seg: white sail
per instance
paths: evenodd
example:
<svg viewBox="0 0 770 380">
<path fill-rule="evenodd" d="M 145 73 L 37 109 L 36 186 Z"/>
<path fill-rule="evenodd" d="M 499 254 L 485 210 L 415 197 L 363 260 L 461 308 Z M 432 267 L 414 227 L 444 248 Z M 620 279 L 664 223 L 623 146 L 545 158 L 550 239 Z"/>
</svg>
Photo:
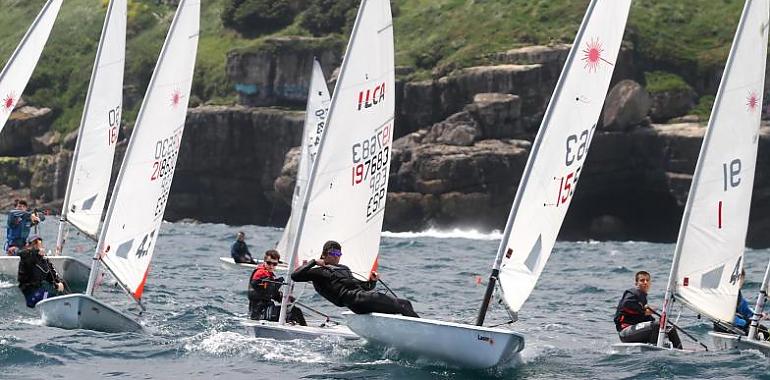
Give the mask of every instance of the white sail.
<svg viewBox="0 0 770 380">
<path fill-rule="evenodd" d="M 98 230 L 108 190 L 116 145 L 120 128 L 122 105 L 122 92 L 124 72 L 127 0 L 112 0 L 109 4 L 93 69 L 69 176 L 68 185 L 62 212 L 62 218 L 90 236 L 95 237 Z"/>
<path fill-rule="evenodd" d="M 123 286 L 137 301 L 141 298 L 171 185 L 185 122 L 198 43 L 200 8 L 200 0 L 181 0 L 151 79 L 128 146 L 115 187 L 97 248 L 103 262 Z"/>
<path fill-rule="evenodd" d="M 36 66 L 59 12 L 63 0 L 49 0 L 44 6 L 16 49 L 0 74 L 0 130 L 1 132 L 24 90 Z"/>
<path fill-rule="evenodd" d="M 770 19 L 770 0 L 747 0 L 734 40 L 701 149 L 680 230 L 672 271 L 675 297 L 712 319 L 731 322 L 733 318 L 740 285 L 738 279 L 742 268 L 756 163 L 759 129 L 762 110 L 768 37 L 768 23 Z"/>
<path fill-rule="evenodd" d="M 318 61 L 314 60 L 308 95 L 305 120 L 301 144 L 301 151 L 295 186 L 292 198 L 292 214 L 288 220 L 277 249 L 285 258 L 290 251 L 290 245 L 296 233 L 298 217 L 294 214 L 300 211 L 305 189 L 309 180 L 311 168 L 320 144 L 321 136 L 325 126 L 330 104 L 330 97 L 324 74 Z M 298 262 L 311 258 L 307 256 L 297 256 Z"/>
<path fill-rule="evenodd" d="M 393 31 L 389 0 L 364 0 L 361 4 L 333 96 L 328 122 L 311 177 L 311 182 L 303 207 L 307 208 L 304 218 L 300 214 L 298 234 L 298 257 L 319 257 L 323 244 L 330 239 L 341 243 L 344 253 L 340 262 L 349 267 L 359 277 L 366 278 L 376 266 L 387 190 L 393 133 L 395 92 Z"/>
<path fill-rule="evenodd" d="M 529 296 L 549 257 L 578 182 L 607 92 L 614 69 L 629 11 L 631 0 L 593 0 L 588 7 L 585 17 L 577 35 L 533 146 L 518 189 L 498 255 L 502 260 L 499 277 L 504 300 L 510 310 L 517 312 Z"/>
</svg>

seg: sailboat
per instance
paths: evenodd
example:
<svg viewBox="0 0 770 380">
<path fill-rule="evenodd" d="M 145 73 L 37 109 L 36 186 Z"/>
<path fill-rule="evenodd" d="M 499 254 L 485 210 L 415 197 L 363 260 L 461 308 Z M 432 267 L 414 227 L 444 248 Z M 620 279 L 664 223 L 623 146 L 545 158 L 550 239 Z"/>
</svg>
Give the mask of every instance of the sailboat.
<svg viewBox="0 0 770 380">
<path fill-rule="evenodd" d="M 122 91 L 124 66 L 127 7 L 126 0 L 112 0 L 108 6 L 93 68 L 69 175 L 59 226 L 56 244 L 56 255 L 48 258 L 52 263 L 61 262 L 61 270 L 59 274 L 64 277 L 69 287 L 74 288 L 78 285 L 87 285 L 90 270 L 89 266 L 74 258 L 66 256 L 61 256 L 66 239 L 66 225 L 70 225 L 95 242 L 109 186 L 115 149 L 119 130 L 122 105 Z"/>
<path fill-rule="evenodd" d="M 110 332 L 143 330 L 138 322 L 94 297 L 100 262 L 113 275 L 122 289 L 144 310 L 141 301 L 172 181 L 185 122 L 198 43 L 200 0 L 181 0 L 179 4 L 150 82 L 126 151 L 100 234 L 85 294 L 74 294 L 47 299 L 37 305 L 41 312 L 43 323 L 49 326 L 74 329 L 78 328 Z"/>
<path fill-rule="evenodd" d="M 394 51 L 391 9 L 389 0 L 363 0 L 360 5 L 330 105 L 327 123 L 321 136 L 316 157 L 312 162 L 308 181 L 304 191 L 300 190 L 301 205 L 293 209 L 290 228 L 291 256 L 288 261 L 290 274 L 302 261 L 319 258 L 324 243 L 329 240 L 339 241 L 348 254 L 341 259 L 359 279 L 366 280 L 377 265 L 392 147 L 395 104 Z M 282 339 L 309 338 L 326 335 L 350 339 L 359 338 L 346 327 L 340 325 L 319 327 L 289 325 L 284 322 L 289 306 L 289 297 L 293 284 L 289 279 L 281 305 L 280 322 L 250 321 L 255 330 L 255 335 Z"/>
<path fill-rule="evenodd" d="M 26 86 L 36 66 L 49 37 L 61 7 L 63 0 L 49 0 L 43 7 L 0 73 L 0 134 L 10 116 Z M 78 261 L 71 265 L 66 259 L 51 260 L 57 270 L 62 273 L 65 281 L 70 282 L 82 278 L 82 274 L 87 272 L 88 267 L 77 266 Z M 18 270 L 19 258 L 4 256 L 0 257 L 0 275 L 16 278 Z M 80 269 L 79 273 L 74 269 Z"/>
<path fill-rule="evenodd" d="M 16 105 L 28 82 L 36 66 L 49 37 L 62 4 L 62 0 L 48 0 L 9 59 L 0 76 L 0 133 Z"/>
<path fill-rule="evenodd" d="M 700 151 L 680 229 L 660 319 L 660 326 L 666 326 L 674 301 L 678 301 L 711 320 L 729 325 L 733 321 L 740 284 L 738 280 L 742 269 L 756 161 L 764 84 L 770 13 L 770 0 L 746 0 Z M 637 350 L 666 349 L 665 329 L 661 328 L 656 348 L 645 344 L 636 344 Z M 726 334 L 713 334 L 716 339 L 734 339 Z M 631 346 L 619 344 L 612 346 L 617 350 Z"/>
<path fill-rule="evenodd" d="M 487 368 L 515 361 L 525 344 L 524 335 L 510 330 L 483 326 L 489 302 L 498 282 L 502 298 L 513 319 L 529 296 L 550 255 L 560 228 L 574 193 L 610 83 L 632 0 L 592 0 L 580 27 L 528 158 L 492 269 L 488 285 L 475 326 L 465 324 L 376 313 L 368 314 L 345 313 L 348 325 L 353 331 L 369 341 L 391 347 L 401 351 L 467 368 Z"/>
<path fill-rule="evenodd" d="M 296 180 L 291 202 L 292 210 L 292 216 L 290 216 L 276 249 L 282 254 L 289 252 L 289 244 L 296 232 L 296 223 L 291 222 L 298 217 L 293 215 L 300 209 L 302 200 L 302 192 L 307 186 L 313 162 L 316 156 L 329 111 L 330 97 L 324 75 L 318 59 L 313 59 L 311 79 L 308 91 L 308 98 L 306 108 L 306 113 L 301 144 L 300 156 Z M 226 267 L 239 267 L 255 268 L 256 264 L 242 263 L 236 264 L 231 257 L 220 257 L 219 259 Z M 281 262 L 277 268 L 281 270 L 289 269 L 285 262 Z M 259 261 L 257 257 L 254 257 L 255 261 Z"/>
</svg>

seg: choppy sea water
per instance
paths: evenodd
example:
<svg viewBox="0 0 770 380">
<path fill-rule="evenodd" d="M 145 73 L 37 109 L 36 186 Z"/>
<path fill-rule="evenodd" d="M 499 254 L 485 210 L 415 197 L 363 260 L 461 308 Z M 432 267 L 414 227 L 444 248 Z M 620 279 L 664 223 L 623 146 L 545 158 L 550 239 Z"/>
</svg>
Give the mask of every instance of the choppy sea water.
<svg viewBox="0 0 770 380">
<path fill-rule="evenodd" d="M 0 379 L 100 378 L 159 378 L 294 379 L 303 378 L 430 379 L 679 378 L 770 378 L 770 361 L 756 352 L 700 352 L 689 354 L 654 353 L 643 355 L 611 355 L 609 346 L 617 341 L 612 320 L 614 307 L 623 290 L 633 285 L 633 273 L 641 268 L 654 273 L 650 303 L 660 305 L 674 245 L 637 242 L 559 242 L 539 283 L 512 328 L 526 334 L 527 346 L 523 352 L 523 362 L 515 367 L 481 371 L 462 370 L 360 342 L 343 342 L 335 340 L 279 341 L 251 337 L 249 330 L 241 324 L 247 309 L 246 287 L 249 271 L 226 269 L 220 266 L 218 256 L 227 256 L 235 231 L 244 230 L 252 252 L 261 252 L 280 238 L 280 229 L 253 226 L 235 227 L 217 224 L 164 223 L 144 294 L 146 334 L 111 334 L 78 330 L 63 330 L 41 326 L 37 312 L 26 308 L 13 278 L 0 278 Z M 385 282 L 402 297 L 410 298 L 421 316 L 461 322 L 474 321 L 485 286 L 476 284 L 476 276 L 486 278 L 498 244 L 499 235 L 457 230 L 445 232 L 385 233 L 381 246 L 380 273 Z M 770 250 L 748 250 L 746 297 L 754 298 L 770 254 Z M 710 325 L 685 310 L 678 323 L 710 345 L 707 335 Z M 79 236 L 70 236 L 67 252 L 88 262 L 94 246 Z M 119 291 L 105 287 L 97 295 L 124 310 L 131 307 L 131 301 Z M 339 312 L 307 288 L 301 298 L 311 306 L 339 316 Z M 57 224 L 49 219 L 40 229 L 49 247 L 53 245 Z M 487 324 L 507 321 L 501 305 L 494 305 Z"/>
</svg>

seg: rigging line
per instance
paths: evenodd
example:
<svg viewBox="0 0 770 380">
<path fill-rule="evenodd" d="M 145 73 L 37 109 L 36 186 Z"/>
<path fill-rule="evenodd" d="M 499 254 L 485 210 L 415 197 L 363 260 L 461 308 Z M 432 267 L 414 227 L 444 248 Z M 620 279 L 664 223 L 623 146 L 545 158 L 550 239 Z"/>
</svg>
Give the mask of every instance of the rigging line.
<svg viewBox="0 0 770 380">
<path fill-rule="evenodd" d="M 683 329 L 673 322 L 669 321 L 671 320 L 666 320 L 666 324 L 670 325 L 681 332 L 687 337 L 694 341 L 696 343 L 703 347 L 706 351 L 709 351 L 708 347 L 692 335 Z M 659 317 L 660 318 L 661 317 L 659 313 L 651 309 L 647 309 L 653 314 Z M 665 326 L 661 326 L 658 328 L 665 329 Z"/>
<path fill-rule="evenodd" d="M 396 298 L 397 298 L 401 299 L 378 275 L 377 281 L 381 283 L 386 289 L 388 291 Z M 367 277 L 360 273 L 351 271 L 351 273 L 357 275 L 361 277 Z"/>
</svg>

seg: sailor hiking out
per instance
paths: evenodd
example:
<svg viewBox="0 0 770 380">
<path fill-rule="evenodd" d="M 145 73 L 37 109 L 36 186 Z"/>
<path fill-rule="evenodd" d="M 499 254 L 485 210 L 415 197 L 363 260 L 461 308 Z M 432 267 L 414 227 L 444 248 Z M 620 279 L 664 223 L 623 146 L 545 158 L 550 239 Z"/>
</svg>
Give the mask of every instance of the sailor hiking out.
<svg viewBox="0 0 770 380">
<path fill-rule="evenodd" d="M 49 297 L 49 288 L 43 283 L 47 283 L 56 288 L 54 289 L 60 293 L 64 291 L 64 285 L 58 274 L 51 263 L 44 255 L 44 250 L 42 238 L 37 235 L 31 235 L 28 240 L 28 245 L 23 249 L 19 251 L 20 260 L 18 271 L 18 285 L 26 300 L 26 305 L 30 308 L 34 308 L 38 302 Z"/>
<path fill-rule="evenodd" d="M 324 245 L 320 259 L 311 260 L 295 270 L 291 277 L 296 282 L 312 282 L 315 289 L 319 294 L 335 305 L 341 307 L 347 307 L 355 313 L 360 314 L 374 313 L 399 314 L 411 317 L 419 317 L 414 311 L 411 304 L 408 300 L 400 299 L 374 290 L 378 277 L 376 272 L 372 273 L 369 281 L 361 281 L 353 277 L 351 270 L 345 265 L 339 264 L 342 253 L 340 244 L 335 241 L 327 241 Z"/>
</svg>

